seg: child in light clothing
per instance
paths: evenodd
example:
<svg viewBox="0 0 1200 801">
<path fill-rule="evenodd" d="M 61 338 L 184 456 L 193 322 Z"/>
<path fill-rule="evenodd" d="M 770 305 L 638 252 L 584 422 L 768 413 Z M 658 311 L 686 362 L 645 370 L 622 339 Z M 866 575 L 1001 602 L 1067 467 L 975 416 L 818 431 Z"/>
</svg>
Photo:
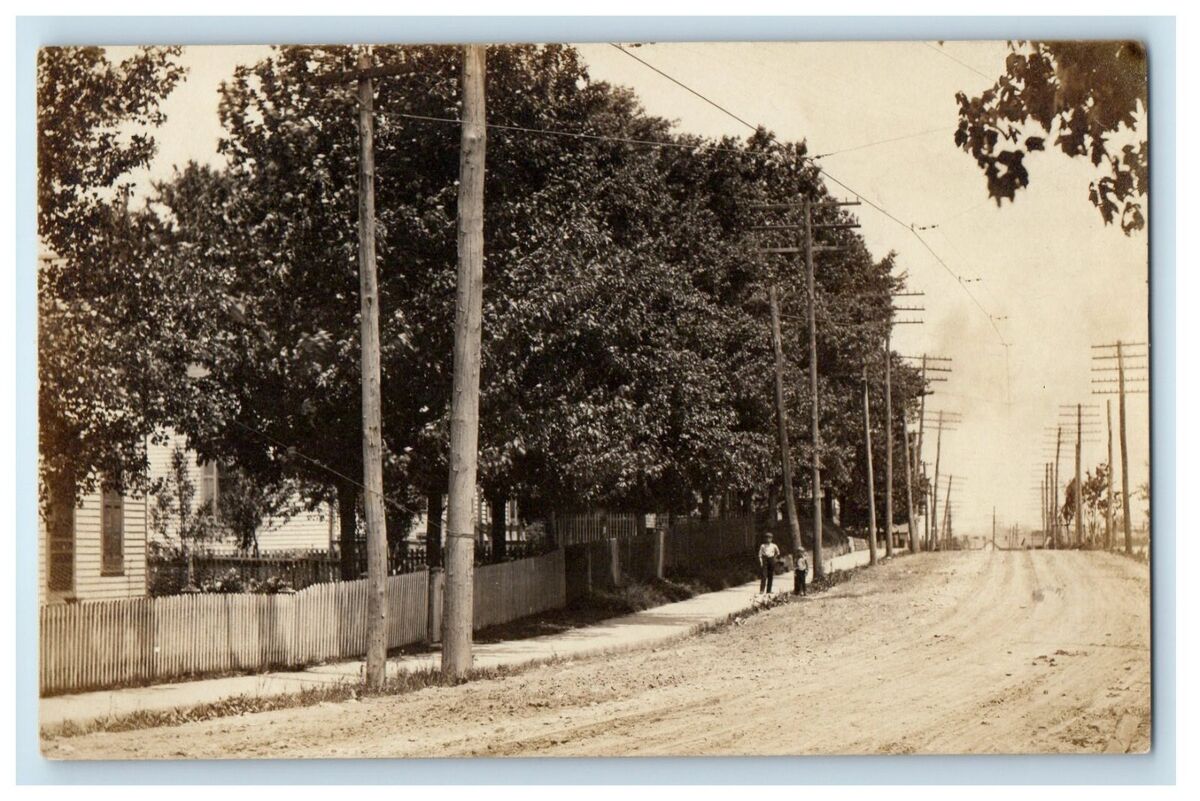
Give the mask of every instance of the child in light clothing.
<svg viewBox="0 0 1200 801">
<path fill-rule="evenodd" d="M 806 595 L 806 583 L 808 564 L 806 555 L 803 550 L 799 550 L 796 556 L 795 562 L 794 579 L 794 594 L 799 595 Z"/>
</svg>

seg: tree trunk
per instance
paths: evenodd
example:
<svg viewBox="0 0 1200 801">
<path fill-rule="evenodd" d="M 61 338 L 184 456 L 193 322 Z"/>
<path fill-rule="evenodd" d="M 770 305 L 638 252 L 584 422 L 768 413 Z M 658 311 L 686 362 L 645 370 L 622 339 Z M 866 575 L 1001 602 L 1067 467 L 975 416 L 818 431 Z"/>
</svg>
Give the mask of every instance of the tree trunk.
<svg viewBox="0 0 1200 801">
<path fill-rule="evenodd" d="M 426 546 L 427 565 L 432 568 L 442 565 L 442 529 L 443 495 L 438 492 L 429 492 L 427 496 L 427 513 Z"/>
<path fill-rule="evenodd" d="M 491 529 L 492 561 L 497 562 L 503 561 L 506 557 L 507 505 L 507 498 L 502 495 L 493 495 L 489 500 L 490 507 Z"/>
<path fill-rule="evenodd" d="M 357 556 L 357 514 L 358 488 L 347 482 L 341 482 L 337 488 L 340 535 L 339 539 L 341 576 L 344 581 L 358 580 L 360 573 Z"/>
</svg>

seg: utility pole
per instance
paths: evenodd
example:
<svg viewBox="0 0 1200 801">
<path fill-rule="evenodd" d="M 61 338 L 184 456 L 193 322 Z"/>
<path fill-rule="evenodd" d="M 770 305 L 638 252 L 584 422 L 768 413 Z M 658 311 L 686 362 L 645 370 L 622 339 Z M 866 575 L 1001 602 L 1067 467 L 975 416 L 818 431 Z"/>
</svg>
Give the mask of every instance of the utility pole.
<svg viewBox="0 0 1200 801">
<path fill-rule="evenodd" d="M 920 552 L 919 533 L 915 521 L 915 510 L 913 498 L 913 485 L 912 481 L 913 467 L 911 463 L 907 415 L 906 411 L 901 414 L 902 422 L 903 454 L 904 459 L 906 498 L 908 514 L 909 549 L 912 554 Z"/>
<path fill-rule="evenodd" d="M 948 482 L 945 501 L 945 516 L 942 534 L 944 540 L 948 543 L 952 542 L 951 515 L 951 495 L 954 476 L 950 474 Z"/>
<path fill-rule="evenodd" d="M 795 553 L 802 549 L 802 540 L 800 527 L 798 521 L 794 495 L 792 469 L 784 391 L 784 361 L 777 286 L 773 281 L 769 288 L 769 295 L 771 319 L 771 330 L 775 369 L 775 401 L 785 504 L 786 519 Z"/>
<path fill-rule="evenodd" d="M 1105 550 L 1111 550 L 1113 543 L 1113 525 L 1114 521 L 1113 514 L 1113 454 L 1111 398 L 1106 399 L 1107 446 L 1106 510 Z"/>
<path fill-rule="evenodd" d="M 924 533 L 926 549 L 933 550 L 933 545 L 930 522 L 932 505 L 931 488 L 927 481 L 923 488 L 923 495 L 925 508 L 924 521 Z M 925 475 L 925 466 L 922 462 L 922 475 Z"/>
<path fill-rule="evenodd" d="M 1082 420 L 1082 405 L 1077 403 L 1077 426 L 1075 448 L 1075 547 L 1079 547 L 1083 544 L 1082 513 L 1082 499 L 1083 489 L 1081 475 Z"/>
<path fill-rule="evenodd" d="M 795 230 L 798 226 L 803 232 L 803 247 L 759 247 L 758 252 L 768 254 L 803 254 L 806 280 L 810 391 L 812 411 L 812 432 L 813 460 L 812 467 L 813 499 L 813 570 L 815 579 L 824 576 L 822 545 L 823 536 L 820 461 L 819 393 L 815 307 L 816 299 L 813 254 L 816 249 L 824 252 L 846 250 L 844 246 L 830 245 L 813 246 L 813 229 L 837 229 L 858 228 L 858 224 L 845 222 L 814 224 L 812 220 L 813 208 L 834 208 L 860 205 L 860 201 L 813 201 L 805 199 L 798 203 L 768 204 L 754 207 L 766 210 L 800 210 L 803 216 L 802 225 L 759 226 L 754 229 L 760 231 L 778 231 Z"/>
<path fill-rule="evenodd" d="M 367 685 L 373 688 L 382 687 L 385 676 L 386 652 L 386 615 L 385 590 L 387 549 L 386 518 L 383 500 L 379 317 L 375 243 L 374 162 L 373 131 L 373 80 L 364 74 L 358 81 L 360 148 L 359 181 L 359 259 L 361 310 L 361 366 L 364 476 L 365 492 L 363 498 L 367 534 L 368 608 L 366 671 Z M 372 67 L 370 55 L 362 53 L 357 66 L 361 72 Z"/>
<path fill-rule="evenodd" d="M 1060 548 L 1062 544 L 1059 531 L 1060 527 L 1059 520 L 1059 503 L 1058 494 L 1060 474 L 1060 456 L 1061 450 L 1062 428 L 1060 424 L 1057 428 L 1055 456 L 1053 474 L 1054 479 L 1053 490 L 1054 534 L 1054 540 L 1055 548 Z"/>
<path fill-rule="evenodd" d="M 921 391 L 918 426 L 914 459 L 914 464 L 918 476 L 922 483 L 922 493 L 924 501 L 925 535 L 926 548 L 930 546 L 929 537 L 929 508 L 927 483 L 923 458 L 923 442 L 925 423 L 926 399 L 928 394 L 927 371 L 927 354 L 921 354 Z"/>
<path fill-rule="evenodd" d="M 886 555 L 890 558 L 894 556 L 895 547 L 893 490 L 894 482 L 893 468 L 894 452 L 894 436 L 891 367 L 892 360 L 891 335 L 893 324 L 918 324 L 922 322 L 918 319 L 894 321 L 893 316 L 896 311 L 915 312 L 924 311 L 924 307 L 898 307 L 890 305 L 885 331 L 884 365 L 885 381 L 885 403 L 886 467 L 885 471 L 886 491 L 885 497 Z M 892 297 L 920 297 L 925 294 L 921 292 L 900 292 L 892 293 Z M 904 450 L 907 454 L 907 441 Z M 908 509 L 911 515 L 911 502 Z"/>
<path fill-rule="evenodd" d="M 938 409 L 936 427 L 937 432 L 934 479 L 931 486 L 932 498 L 932 505 L 930 511 L 930 515 L 932 519 L 932 535 L 931 548 L 936 551 L 940 546 L 942 539 L 939 535 L 938 520 L 938 512 L 941 507 L 941 500 L 939 483 L 941 475 L 940 470 L 942 435 L 944 431 L 953 430 L 952 426 L 961 421 L 958 413 L 949 413 Z"/>
<path fill-rule="evenodd" d="M 813 561 L 814 579 L 824 577 L 823 552 L 822 494 L 820 463 L 820 439 L 819 394 L 816 323 L 816 298 L 813 259 L 812 224 L 812 204 L 806 201 L 803 208 L 804 220 L 804 253 L 806 274 L 809 340 L 809 369 L 812 424 L 812 493 L 813 529 Z"/>
<path fill-rule="evenodd" d="M 933 530 L 932 534 L 934 551 L 939 549 L 939 537 L 937 520 L 938 500 L 938 485 L 940 477 L 940 461 L 943 418 L 943 411 L 939 410 L 938 415 L 938 422 L 936 446 L 935 467 L 935 472 L 932 490 L 933 496 L 933 506 L 931 511 L 933 520 Z"/>
<path fill-rule="evenodd" d="M 931 356 L 923 353 L 920 357 L 912 356 L 901 356 L 901 358 L 920 362 L 922 392 L 920 398 L 919 413 L 914 453 L 912 459 L 912 470 L 917 479 L 924 482 L 921 494 L 925 507 L 924 521 L 925 535 L 925 548 L 934 549 L 930 534 L 931 494 L 928 490 L 926 464 L 923 459 L 923 444 L 926 425 L 926 399 L 932 392 L 927 389 L 930 384 L 947 381 L 946 374 L 951 372 L 951 358 Z"/>
<path fill-rule="evenodd" d="M 1050 472 L 1050 462 L 1045 462 L 1042 466 L 1043 470 L 1042 483 L 1043 533 L 1043 548 L 1051 536 L 1051 530 L 1050 505 L 1049 495 L 1051 483 Z"/>
<path fill-rule="evenodd" d="M 1123 530 L 1125 542 L 1124 547 L 1126 555 L 1132 555 L 1132 530 L 1128 464 L 1126 402 L 1129 394 L 1147 394 L 1148 346 L 1146 342 L 1126 342 L 1118 339 L 1115 343 L 1092 346 L 1093 395 L 1118 395 L 1119 434 L 1121 453 Z M 1110 487 L 1112 479 L 1112 461 L 1110 444 Z M 1131 365 L 1125 359 L 1144 360 Z M 1111 361 L 1116 361 L 1116 367 L 1106 366 Z M 1118 373 L 1115 379 L 1109 377 L 1114 372 Z"/>
<path fill-rule="evenodd" d="M 1074 527 L 1073 535 L 1068 531 L 1067 539 L 1073 542 L 1074 547 L 1080 547 L 1084 544 L 1086 537 L 1083 521 L 1082 447 L 1085 436 L 1099 433 L 1093 428 L 1083 429 L 1085 419 L 1092 425 L 1098 423 L 1098 411 L 1091 406 L 1078 403 L 1061 407 L 1060 426 L 1071 422 L 1070 418 L 1074 418 L 1075 434 L 1074 496 L 1071 502 L 1073 507 Z M 1085 417 L 1085 407 L 1088 413 Z"/>
<path fill-rule="evenodd" d="M 374 689 L 382 686 L 385 679 L 387 615 L 385 589 L 387 566 L 387 544 L 382 473 L 382 452 L 379 311 L 375 240 L 374 155 L 373 132 L 373 78 L 397 74 L 401 71 L 392 67 L 373 68 L 370 55 L 364 52 L 359 56 L 356 70 L 317 76 L 311 80 L 314 85 L 357 83 L 358 119 L 360 151 L 358 177 L 358 260 L 360 284 L 360 351 L 363 465 L 363 501 L 367 540 L 367 582 L 366 659 L 365 678 L 367 686 Z"/>
<path fill-rule="evenodd" d="M 1117 340 L 1116 346 L 1118 369 L 1119 393 L 1119 418 L 1122 471 L 1122 492 L 1125 546 L 1126 555 L 1132 555 L 1131 514 L 1130 497 L 1128 475 L 1128 459 L 1126 425 L 1126 379 L 1124 357 L 1124 351 L 1121 341 Z"/>
<path fill-rule="evenodd" d="M 877 564 L 877 531 L 871 431 L 869 403 L 869 387 L 866 367 L 863 371 L 863 409 L 866 455 L 866 464 L 869 518 L 868 534 L 869 554 L 869 560 L 872 565 Z"/>
<path fill-rule="evenodd" d="M 758 252 L 772 254 L 803 254 L 806 281 L 810 393 L 812 412 L 812 452 L 813 573 L 815 578 L 824 577 L 822 502 L 823 496 L 821 484 L 820 458 L 821 444 L 816 322 L 816 297 L 813 254 L 816 249 L 823 252 L 845 250 L 845 246 L 829 245 L 814 246 L 813 229 L 846 229 L 859 227 L 857 223 L 842 222 L 814 224 L 812 218 L 813 208 L 834 208 L 860 205 L 860 201 L 813 201 L 805 199 L 795 204 L 769 204 L 756 207 L 769 210 L 800 210 L 803 216 L 802 225 L 761 226 L 754 230 L 773 231 L 793 230 L 800 227 L 803 232 L 803 246 L 760 248 Z"/>
<path fill-rule="evenodd" d="M 486 50 L 484 45 L 466 45 L 463 49 L 463 102 L 458 200 L 458 255 L 449 466 L 448 511 L 446 531 L 446 567 L 442 665 L 443 676 L 461 678 L 472 668 L 473 575 L 475 539 L 473 506 L 478 460 L 479 395 L 483 277 L 483 223 L 486 152 L 486 107 L 485 92 Z"/>
<path fill-rule="evenodd" d="M 890 345 L 891 327 L 890 315 L 885 338 L 885 357 L 884 361 L 885 373 L 886 445 L 886 467 L 885 471 L 886 491 L 885 498 L 886 554 L 890 559 L 894 554 L 894 546 L 893 479 L 893 431 L 891 385 L 891 349 Z"/>
</svg>

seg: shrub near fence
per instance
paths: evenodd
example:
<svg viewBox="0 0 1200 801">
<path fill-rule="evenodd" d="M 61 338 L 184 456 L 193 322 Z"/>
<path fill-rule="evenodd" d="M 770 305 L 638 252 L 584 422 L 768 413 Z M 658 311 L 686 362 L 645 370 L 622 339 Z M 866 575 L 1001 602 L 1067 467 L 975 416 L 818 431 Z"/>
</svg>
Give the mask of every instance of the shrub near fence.
<svg viewBox="0 0 1200 801">
<path fill-rule="evenodd" d="M 366 653 L 366 580 L 318 584 L 292 594 L 198 594 L 43 606 L 40 611 L 40 684 L 42 694 L 87 690 L 133 683 L 160 682 L 213 673 L 268 670 L 359 657 Z M 562 551 L 544 556 L 480 567 L 475 574 L 475 628 L 497 624 L 565 605 L 565 586 Z M 424 571 L 386 577 L 389 649 L 421 641 L 426 634 L 428 615 L 428 573 Z"/>
</svg>

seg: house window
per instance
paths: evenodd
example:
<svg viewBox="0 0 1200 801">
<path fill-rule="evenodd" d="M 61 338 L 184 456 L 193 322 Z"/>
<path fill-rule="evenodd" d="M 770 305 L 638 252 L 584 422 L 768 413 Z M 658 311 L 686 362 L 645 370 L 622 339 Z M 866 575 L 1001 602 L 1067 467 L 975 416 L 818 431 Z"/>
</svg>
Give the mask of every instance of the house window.
<svg viewBox="0 0 1200 801">
<path fill-rule="evenodd" d="M 69 509 L 56 508 L 52 509 L 48 529 L 48 545 L 47 588 L 50 592 L 69 593 L 74 589 L 75 537 L 75 511 L 72 505 Z"/>
<path fill-rule="evenodd" d="M 219 510 L 219 480 L 220 476 L 219 463 L 215 461 L 206 461 L 201 463 L 201 495 L 200 500 L 202 505 L 207 505 L 209 509 L 215 516 Z"/>
<path fill-rule="evenodd" d="M 124 575 L 124 496 L 114 489 L 105 488 L 102 493 L 101 568 L 101 576 Z"/>
</svg>

